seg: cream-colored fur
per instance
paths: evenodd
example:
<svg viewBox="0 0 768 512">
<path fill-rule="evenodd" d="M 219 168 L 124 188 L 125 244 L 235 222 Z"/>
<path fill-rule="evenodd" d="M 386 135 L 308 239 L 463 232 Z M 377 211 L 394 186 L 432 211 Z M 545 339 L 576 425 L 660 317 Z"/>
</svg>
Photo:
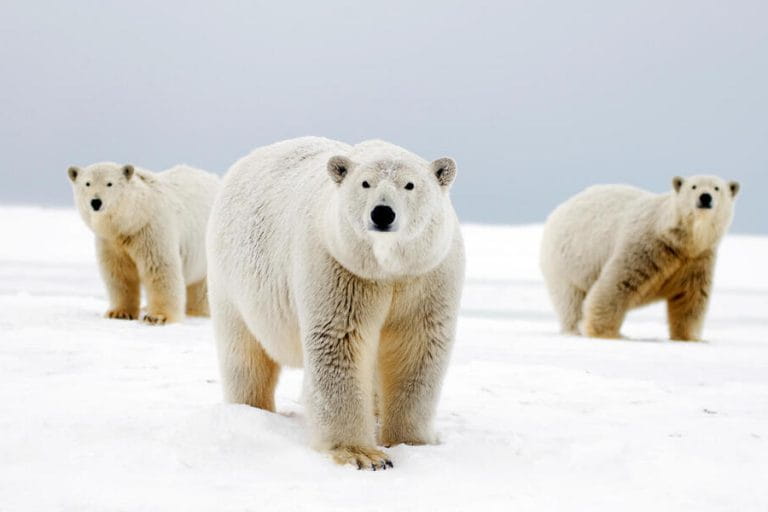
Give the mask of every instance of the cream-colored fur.
<svg viewBox="0 0 768 512">
<path fill-rule="evenodd" d="M 738 183 L 728 183 L 713 175 L 673 179 L 673 192 L 659 195 L 628 186 L 612 185 L 591 187 L 562 204 L 551 214 L 545 226 L 541 250 L 541 267 L 554 305 L 564 332 L 597 337 L 617 338 L 626 313 L 630 309 L 661 300 L 667 300 L 670 337 L 676 340 L 696 340 L 700 338 L 707 307 L 718 244 L 731 223 Z M 701 208 L 704 193 L 712 197 L 711 208 Z"/>
<path fill-rule="evenodd" d="M 209 281 L 211 306 L 226 400 L 274 411 L 274 391 L 281 365 L 305 367 L 304 394 L 315 447 L 329 453 L 336 462 L 380 470 L 392 465 L 387 455 L 378 448 L 373 397 L 378 393 L 380 425 L 378 440 L 382 445 L 435 443 L 432 420 L 453 340 L 464 269 L 463 242 L 449 196 L 456 165 L 448 158 L 429 163 L 401 148 L 376 140 L 352 146 L 322 138 L 307 137 L 282 142 L 258 149 L 235 164 L 227 174 L 212 213 L 208 234 Z M 378 205 L 388 205 L 397 215 L 390 231 L 376 231 L 370 214 Z"/>
<path fill-rule="evenodd" d="M 186 298 L 186 312 L 191 315 L 207 315 L 205 237 L 206 224 L 220 180 L 216 175 L 186 166 L 177 166 L 164 172 L 156 173 L 126 165 L 104 162 L 83 168 L 69 167 L 68 174 L 72 184 L 76 205 L 85 223 L 96 234 L 96 248 L 102 276 L 105 282 L 110 301 L 110 308 L 105 315 L 109 318 L 137 319 L 140 312 L 140 287 L 144 285 L 148 303 L 143 320 L 152 325 L 178 321 L 184 316 Z"/>
</svg>

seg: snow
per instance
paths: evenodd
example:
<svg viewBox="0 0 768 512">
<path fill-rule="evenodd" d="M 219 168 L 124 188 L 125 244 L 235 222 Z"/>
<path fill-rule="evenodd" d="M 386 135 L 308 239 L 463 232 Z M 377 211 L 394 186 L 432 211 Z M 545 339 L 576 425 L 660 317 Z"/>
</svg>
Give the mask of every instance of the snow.
<svg viewBox="0 0 768 512">
<path fill-rule="evenodd" d="M 156 511 L 411 510 L 467 511 L 472 510 L 560 511 L 564 510 L 765 511 L 768 501 L 768 237 L 729 236 L 723 243 L 704 343 L 667 342 L 663 306 L 655 306 L 632 313 L 623 331 L 631 338 L 620 342 L 560 336 L 536 263 L 540 226 L 502 227 L 464 226 L 469 266 L 457 340 L 437 416 L 440 446 L 390 448 L 395 468 L 384 472 L 363 472 L 336 466 L 323 455 L 310 450 L 300 394 L 301 371 L 284 371 L 277 393 L 278 414 L 222 403 L 210 321 L 198 318 L 162 328 L 101 318 L 108 305 L 95 266 L 92 237 L 74 211 L 2 207 L 0 215 L 0 511 Z"/>
</svg>

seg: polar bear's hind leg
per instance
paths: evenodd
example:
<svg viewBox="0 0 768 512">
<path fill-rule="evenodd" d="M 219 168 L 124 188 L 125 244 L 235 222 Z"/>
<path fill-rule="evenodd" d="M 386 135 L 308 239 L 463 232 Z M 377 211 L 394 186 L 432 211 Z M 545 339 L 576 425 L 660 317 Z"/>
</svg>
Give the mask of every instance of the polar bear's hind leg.
<svg viewBox="0 0 768 512">
<path fill-rule="evenodd" d="M 189 316 L 196 316 L 205 317 L 209 316 L 209 308 L 207 294 L 207 284 L 205 279 L 187 286 L 186 291 L 186 314 Z"/>
<path fill-rule="evenodd" d="M 550 287 L 550 291 L 555 308 L 561 324 L 561 329 L 564 334 L 576 335 L 579 334 L 579 324 L 581 320 L 583 304 L 586 294 L 585 292 L 566 282 L 557 283 Z"/>
<path fill-rule="evenodd" d="M 218 307 L 214 311 L 213 321 L 225 400 L 232 403 L 239 403 L 274 412 L 275 408 L 274 395 L 280 371 L 280 367 L 266 352 L 262 346 L 249 330 L 237 312 L 232 307 Z"/>
</svg>

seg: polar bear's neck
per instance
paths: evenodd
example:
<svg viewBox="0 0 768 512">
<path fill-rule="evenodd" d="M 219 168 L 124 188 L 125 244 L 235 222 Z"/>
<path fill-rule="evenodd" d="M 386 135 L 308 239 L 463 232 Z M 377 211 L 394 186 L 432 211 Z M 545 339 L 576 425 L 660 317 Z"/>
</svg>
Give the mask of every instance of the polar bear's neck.
<svg viewBox="0 0 768 512">
<path fill-rule="evenodd" d="M 373 255 L 378 265 L 392 274 L 398 275 L 403 273 L 403 251 L 398 242 L 385 234 L 373 237 L 372 249 Z"/>
<path fill-rule="evenodd" d="M 714 213 L 710 215 L 698 215 L 695 210 L 685 213 L 679 212 L 674 197 L 670 195 L 664 203 L 662 214 L 658 216 L 658 234 L 668 241 L 672 243 L 682 252 L 690 257 L 695 257 L 711 249 L 715 249 L 719 243 L 727 227 L 720 215 Z"/>
</svg>

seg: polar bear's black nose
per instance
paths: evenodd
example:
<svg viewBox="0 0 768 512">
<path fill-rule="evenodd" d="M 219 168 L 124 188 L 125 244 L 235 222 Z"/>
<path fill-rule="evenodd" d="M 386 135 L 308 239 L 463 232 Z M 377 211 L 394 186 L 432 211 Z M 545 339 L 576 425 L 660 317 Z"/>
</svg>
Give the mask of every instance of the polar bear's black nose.
<svg viewBox="0 0 768 512">
<path fill-rule="evenodd" d="M 711 208 L 712 206 L 712 196 L 708 193 L 704 193 L 700 195 L 699 200 L 699 207 L 702 208 Z"/>
<path fill-rule="evenodd" d="M 102 206 L 102 202 L 100 199 L 96 198 L 91 200 L 90 204 L 94 211 L 98 211 L 101 207 Z"/>
<path fill-rule="evenodd" d="M 371 212 L 371 219 L 377 229 L 384 230 L 388 229 L 392 224 L 397 216 L 391 207 L 384 205 L 377 205 Z"/>
</svg>

